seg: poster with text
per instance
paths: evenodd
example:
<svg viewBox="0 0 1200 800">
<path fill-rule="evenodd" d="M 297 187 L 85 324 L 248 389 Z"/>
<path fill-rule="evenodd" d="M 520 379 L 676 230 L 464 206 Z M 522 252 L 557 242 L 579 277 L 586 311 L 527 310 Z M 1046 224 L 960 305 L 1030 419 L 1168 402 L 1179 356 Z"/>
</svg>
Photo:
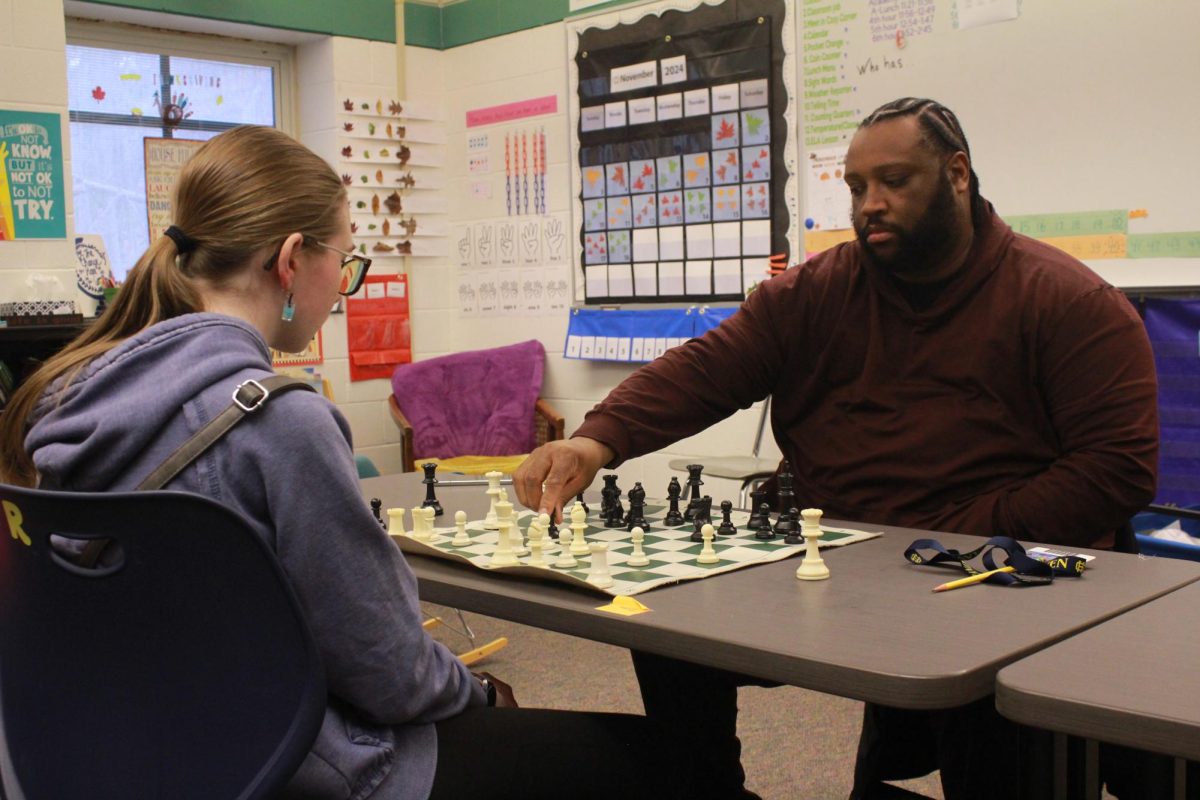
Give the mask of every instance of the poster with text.
<svg viewBox="0 0 1200 800">
<path fill-rule="evenodd" d="M 154 243 L 173 222 L 172 199 L 175 185 L 184 164 L 199 147 L 203 145 L 203 141 L 146 137 L 144 141 L 144 155 L 147 214 L 150 242 Z"/>
<path fill-rule="evenodd" d="M 60 116 L 55 114 L 0 110 L 0 240 L 29 239 L 61 239 L 66 237 L 66 214 Z"/>
</svg>

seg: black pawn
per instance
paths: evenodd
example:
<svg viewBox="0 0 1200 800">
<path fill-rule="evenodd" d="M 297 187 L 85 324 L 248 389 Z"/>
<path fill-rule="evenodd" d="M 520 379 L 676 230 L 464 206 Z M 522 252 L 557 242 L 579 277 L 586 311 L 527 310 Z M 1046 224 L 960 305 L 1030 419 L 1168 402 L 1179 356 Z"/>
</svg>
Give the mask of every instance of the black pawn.
<svg viewBox="0 0 1200 800">
<path fill-rule="evenodd" d="M 382 527 L 387 528 L 386 524 L 382 518 L 381 514 L 382 502 L 379 498 L 372 498 L 370 501 L 370 507 L 374 516 Z"/>
<path fill-rule="evenodd" d="M 692 519 L 693 531 L 689 537 L 692 542 L 703 542 L 702 528 L 705 523 L 698 514 Z"/>
<path fill-rule="evenodd" d="M 672 477 L 667 492 L 669 503 L 669 509 L 663 520 L 662 524 L 667 527 L 677 527 L 683 525 L 685 520 L 679 509 L 679 502 L 682 491 L 680 483 L 676 477 Z"/>
<path fill-rule="evenodd" d="M 435 485 L 439 482 L 435 476 L 437 464 L 432 462 L 421 465 L 426 477 L 422 481 L 426 486 L 426 496 L 421 505 L 422 508 L 427 507 L 433 508 L 435 512 L 435 516 L 440 516 L 445 513 L 435 494 Z"/>
<path fill-rule="evenodd" d="M 550 513 L 549 526 L 547 532 L 548 537 L 555 540 L 559 539 L 559 531 L 554 519 L 554 515 Z"/>
<path fill-rule="evenodd" d="M 752 513 L 746 524 L 746 529 L 756 531 L 762 526 L 765 516 L 769 525 L 769 506 L 766 502 L 767 490 L 759 488 L 751 492 L 751 509 Z M 764 508 L 768 510 L 763 511 Z"/>
<path fill-rule="evenodd" d="M 760 511 L 760 522 L 755 533 L 755 538 L 762 540 L 772 540 L 776 538 L 776 534 L 772 528 L 770 518 L 770 511 L 769 507 L 766 503 L 762 503 L 759 507 Z"/>
<path fill-rule="evenodd" d="M 799 511 L 794 507 L 789 510 L 788 515 L 790 518 L 792 526 L 785 537 L 785 543 L 791 545 L 801 544 L 804 543 L 801 526 L 798 522 Z"/>
<path fill-rule="evenodd" d="M 585 515 L 590 513 L 590 508 L 585 504 L 583 492 L 580 492 L 577 496 L 577 501 L 582 507 L 585 513 Z"/>
<path fill-rule="evenodd" d="M 796 508 L 792 507 L 781 513 L 774 527 L 776 534 L 787 537 L 789 544 L 795 544 L 800 542 L 790 540 L 799 534 L 800 527 L 797 521 L 799 513 Z"/>
<path fill-rule="evenodd" d="M 727 536 L 736 535 L 737 529 L 731 520 L 732 508 L 732 502 L 727 500 L 721 502 L 720 506 L 722 514 L 722 521 L 716 532 L 718 535 Z"/>
</svg>

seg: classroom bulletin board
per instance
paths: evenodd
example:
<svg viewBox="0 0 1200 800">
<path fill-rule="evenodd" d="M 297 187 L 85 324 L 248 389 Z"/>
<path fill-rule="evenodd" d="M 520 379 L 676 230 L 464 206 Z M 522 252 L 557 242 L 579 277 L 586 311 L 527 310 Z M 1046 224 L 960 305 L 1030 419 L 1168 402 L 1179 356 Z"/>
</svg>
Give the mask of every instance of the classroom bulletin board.
<svg viewBox="0 0 1200 800">
<path fill-rule="evenodd" d="M 634 8 L 569 24 L 570 104 L 576 232 L 576 297 L 589 304 L 735 301 L 767 273 L 770 257 L 795 252 L 796 105 L 791 101 L 793 34 L 792 5 L 781 0 L 728 0 L 723 4 L 673 3 Z"/>
</svg>

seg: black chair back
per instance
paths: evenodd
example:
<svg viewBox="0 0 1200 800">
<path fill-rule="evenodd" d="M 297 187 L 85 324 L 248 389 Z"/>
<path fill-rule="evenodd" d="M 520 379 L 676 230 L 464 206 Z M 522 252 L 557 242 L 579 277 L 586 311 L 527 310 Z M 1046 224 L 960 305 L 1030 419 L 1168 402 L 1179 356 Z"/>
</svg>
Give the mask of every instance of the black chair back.
<svg viewBox="0 0 1200 800">
<path fill-rule="evenodd" d="M 274 556 L 241 515 L 207 498 L 179 492 L 75 493 L 31 490 L 0 485 L 0 783 L 8 800 L 45 800 L 89 798 L 258 798 L 274 796 L 300 765 L 319 729 L 327 702 L 321 662 L 297 601 Z M 91 569 L 78 568 L 50 545 L 51 534 L 79 539 L 112 538 L 116 556 Z"/>
</svg>

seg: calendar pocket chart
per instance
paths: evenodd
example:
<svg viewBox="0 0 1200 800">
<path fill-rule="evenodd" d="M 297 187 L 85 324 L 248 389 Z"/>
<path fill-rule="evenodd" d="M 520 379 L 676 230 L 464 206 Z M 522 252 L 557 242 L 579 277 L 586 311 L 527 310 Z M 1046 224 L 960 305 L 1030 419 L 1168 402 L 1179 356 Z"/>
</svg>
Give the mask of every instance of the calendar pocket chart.
<svg viewBox="0 0 1200 800">
<path fill-rule="evenodd" d="M 790 220 L 784 187 L 797 174 L 788 108 L 794 104 L 782 78 L 783 32 L 789 23 L 788 3 L 747 9 L 717 11 L 702 4 L 680 13 L 689 20 L 676 31 L 650 13 L 622 12 L 620 25 L 591 27 L 579 22 L 580 34 L 567 37 L 573 52 L 573 143 L 578 161 L 577 200 L 581 211 L 578 265 L 622 265 L 618 281 L 593 269 L 584 287 L 584 303 L 739 301 L 762 274 L 756 259 L 744 259 L 743 236 L 721 237 L 722 264 L 714 264 L 714 237 L 683 234 L 688 226 L 765 221 L 769 254 L 788 259 Z M 720 40 L 720 57 L 713 57 L 712 41 Z M 631 230 L 631 238 L 613 236 Z"/>
</svg>

